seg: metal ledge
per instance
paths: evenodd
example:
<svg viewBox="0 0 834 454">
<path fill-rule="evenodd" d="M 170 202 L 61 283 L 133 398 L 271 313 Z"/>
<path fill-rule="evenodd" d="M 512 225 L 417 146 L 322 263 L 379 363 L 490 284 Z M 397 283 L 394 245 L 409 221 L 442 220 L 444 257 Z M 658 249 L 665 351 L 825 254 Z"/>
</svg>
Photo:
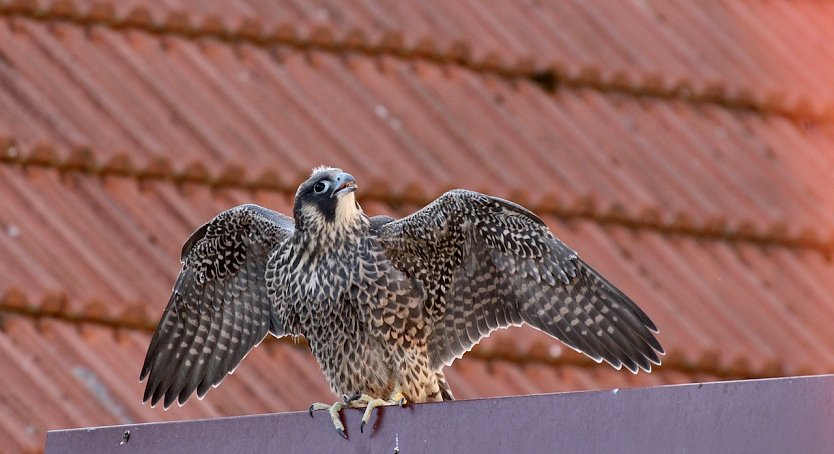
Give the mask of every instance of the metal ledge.
<svg viewBox="0 0 834 454">
<path fill-rule="evenodd" d="M 834 453 L 834 375 L 819 376 L 695 384 L 636 389 L 567 393 L 423 404 L 401 408 L 387 408 L 373 417 L 370 430 L 359 433 L 361 411 L 349 410 L 342 412 L 349 440 L 342 439 L 333 429 L 326 412 L 316 412 L 312 419 L 304 412 L 259 415 L 229 418 L 52 431 L 47 434 L 46 453 L 166 453 L 335 452 L 411 453 L 478 452 L 548 453 L 552 452 L 671 453 L 675 452 L 698 453 Z M 131 434 L 125 442 L 125 431 Z"/>
</svg>

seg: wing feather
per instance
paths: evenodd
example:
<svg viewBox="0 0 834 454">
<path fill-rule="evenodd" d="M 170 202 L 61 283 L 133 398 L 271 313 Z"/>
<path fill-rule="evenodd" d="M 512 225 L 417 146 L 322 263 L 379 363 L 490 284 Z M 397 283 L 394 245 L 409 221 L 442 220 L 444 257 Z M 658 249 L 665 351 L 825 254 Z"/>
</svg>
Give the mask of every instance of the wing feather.
<svg viewBox="0 0 834 454">
<path fill-rule="evenodd" d="M 448 192 L 421 210 L 403 219 L 386 223 L 378 227 L 377 235 L 392 262 L 406 274 L 420 280 L 429 295 L 426 307 L 431 320 L 429 342 L 432 366 L 438 369 L 460 357 L 481 339 L 496 329 L 526 323 L 555 337 L 598 362 L 605 361 L 618 369 L 624 366 L 632 371 L 651 369 L 652 364 L 659 364 L 663 350 L 653 334 L 657 332 L 656 326 L 634 302 L 577 256 L 575 252 L 554 236 L 539 217 L 517 204 L 470 191 L 454 190 Z"/>
<path fill-rule="evenodd" d="M 211 386 L 215 386 L 238 365 L 248 352 L 270 332 L 278 336 L 285 334 L 283 326 L 273 309 L 275 302 L 269 300 L 266 289 L 265 270 L 270 252 L 292 235 L 294 227 L 292 219 L 256 205 L 242 205 L 223 212 L 194 232 L 184 244 L 181 256 L 183 267 L 177 278 L 171 297 L 149 346 L 139 379 L 148 379 L 143 399 L 154 405 L 162 399 L 165 409 L 176 401 L 182 405 L 194 391 L 202 398 Z"/>
</svg>

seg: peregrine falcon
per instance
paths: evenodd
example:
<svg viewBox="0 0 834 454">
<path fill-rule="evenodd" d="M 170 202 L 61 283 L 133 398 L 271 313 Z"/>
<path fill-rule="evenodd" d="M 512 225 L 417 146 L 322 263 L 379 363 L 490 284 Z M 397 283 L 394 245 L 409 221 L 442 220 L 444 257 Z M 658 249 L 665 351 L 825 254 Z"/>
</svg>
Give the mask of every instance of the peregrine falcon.
<svg viewBox="0 0 834 454">
<path fill-rule="evenodd" d="M 296 190 L 292 218 L 256 205 L 241 205 L 223 212 L 195 231 L 181 249 L 182 269 L 148 350 L 139 380 L 148 379 L 143 401 L 183 404 L 196 391 L 199 398 L 234 370 L 247 353 L 267 336 L 304 336 L 335 394 L 344 396 L 333 405 L 313 404 L 310 409 L 327 409 L 339 434 L 346 438 L 338 413 L 344 406 L 365 408 L 361 430 L 377 406 L 453 399 L 442 370 L 496 329 L 527 323 L 595 360 L 635 372 L 659 365 L 663 349 L 654 336 L 658 328 L 638 306 L 556 237 L 539 217 L 513 202 L 465 190 L 451 190 L 411 215 L 398 220 L 385 216 L 367 217 L 355 199 L 356 179 L 336 168 L 320 167 Z"/>
</svg>

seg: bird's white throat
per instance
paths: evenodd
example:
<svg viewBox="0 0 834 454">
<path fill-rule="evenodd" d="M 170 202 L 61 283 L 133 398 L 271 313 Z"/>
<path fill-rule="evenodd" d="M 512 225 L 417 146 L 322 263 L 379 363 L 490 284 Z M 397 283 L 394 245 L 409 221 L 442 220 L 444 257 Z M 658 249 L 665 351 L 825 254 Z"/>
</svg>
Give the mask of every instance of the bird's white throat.
<svg viewBox="0 0 834 454">
<path fill-rule="evenodd" d="M 352 228 L 356 223 L 359 218 L 361 218 L 363 213 L 361 208 L 356 201 L 355 194 L 351 192 L 340 197 L 337 203 L 335 213 L 335 223 L 338 228 L 343 229 Z"/>
</svg>

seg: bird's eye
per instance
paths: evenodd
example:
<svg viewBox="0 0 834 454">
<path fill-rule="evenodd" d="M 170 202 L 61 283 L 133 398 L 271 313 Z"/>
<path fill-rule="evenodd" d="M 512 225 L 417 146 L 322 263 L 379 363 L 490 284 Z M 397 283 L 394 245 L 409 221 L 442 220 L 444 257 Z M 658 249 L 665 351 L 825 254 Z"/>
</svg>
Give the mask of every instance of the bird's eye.
<svg viewBox="0 0 834 454">
<path fill-rule="evenodd" d="M 323 193 L 328 189 L 329 185 L 329 183 L 325 181 L 319 181 L 319 182 L 315 184 L 314 188 L 313 188 L 315 193 L 319 194 Z"/>
</svg>

